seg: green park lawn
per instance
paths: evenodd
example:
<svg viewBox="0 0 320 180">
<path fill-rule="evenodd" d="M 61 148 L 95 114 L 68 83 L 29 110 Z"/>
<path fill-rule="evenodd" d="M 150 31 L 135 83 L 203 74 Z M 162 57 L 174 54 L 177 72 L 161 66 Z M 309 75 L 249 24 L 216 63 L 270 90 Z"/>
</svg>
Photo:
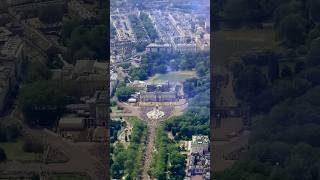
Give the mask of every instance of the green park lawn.
<svg viewBox="0 0 320 180">
<path fill-rule="evenodd" d="M 161 82 L 169 80 L 172 81 L 183 81 L 189 78 L 196 77 L 196 71 L 173 71 L 175 72 L 171 72 L 164 74 L 157 74 L 149 79 L 148 81 L 151 82 Z"/>
<path fill-rule="evenodd" d="M 7 156 L 8 161 L 9 160 L 22 161 L 40 161 L 41 159 L 41 155 L 43 154 L 36 153 L 32 153 L 24 152 L 23 149 L 23 140 L 20 140 L 20 139 L 15 142 L 10 142 L 0 143 L 0 147 L 3 148 Z"/>
<path fill-rule="evenodd" d="M 218 66 L 222 66 L 226 65 L 229 61 L 229 59 L 232 55 L 236 55 L 237 52 L 243 52 L 258 48 L 273 48 L 277 46 L 275 39 L 275 35 L 272 29 L 266 29 L 262 30 L 258 29 L 241 29 L 237 30 L 231 30 L 233 31 L 223 30 L 218 31 L 213 35 L 214 41 L 213 40 L 214 54 L 214 64 Z"/>
</svg>

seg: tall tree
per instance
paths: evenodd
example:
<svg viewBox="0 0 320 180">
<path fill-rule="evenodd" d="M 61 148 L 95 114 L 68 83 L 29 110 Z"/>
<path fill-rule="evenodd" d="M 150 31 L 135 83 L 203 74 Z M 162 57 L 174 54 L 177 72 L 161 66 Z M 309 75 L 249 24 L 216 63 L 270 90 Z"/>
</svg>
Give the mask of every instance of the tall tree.
<svg viewBox="0 0 320 180">
<path fill-rule="evenodd" d="M 56 23 L 62 20 L 62 18 L 64 14 L 64 6 L 60 5 L 50 5 L 48 6 L 47 6 L 40 8 L 38 12 L 38 16 L 41 21 L 46 24 Z"/>
</svg>

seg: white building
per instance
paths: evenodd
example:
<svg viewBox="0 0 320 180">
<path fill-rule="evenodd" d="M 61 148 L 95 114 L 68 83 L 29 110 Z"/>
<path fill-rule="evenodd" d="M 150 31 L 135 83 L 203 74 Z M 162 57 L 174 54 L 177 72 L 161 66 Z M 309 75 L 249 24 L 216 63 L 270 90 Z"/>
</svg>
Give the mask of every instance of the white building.
<svg viewBox="0 0 320 180">
<path fill-rule="evenodd" d="M 209 145 L 210 141 L 208 136 L 203 136 L 199 135 L 201 136 L 192 136 L 192 141 L 190 142 L 191 144 L 191 153 L 195 153 L 204 154 L 204 153 L 209 151 Z"/>
<path fill-rule="evenodd" d="M 172 50 L 171 45 L 169 44 L 160 44 L 153 43 L 149 44 L 146 48 L 146 51 L 149 52 L 171 52 Z"/>
</svg>

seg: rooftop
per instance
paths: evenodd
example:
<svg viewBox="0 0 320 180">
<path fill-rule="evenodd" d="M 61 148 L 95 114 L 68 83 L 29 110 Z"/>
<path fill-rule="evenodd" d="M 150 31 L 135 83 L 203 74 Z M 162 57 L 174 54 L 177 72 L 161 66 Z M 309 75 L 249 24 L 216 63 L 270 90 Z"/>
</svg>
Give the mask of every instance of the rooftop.
<svg viewBox="0 0 320 180">
<path fill-rule="evenodd" d="M 59 129 L 62 130 L 68 130 L 66 131 L 73 130 L 82 130 L 84 127 L 84 118 L 73 116 L 75 115 L 68 115 L 63 117 L 62 117 L 59 122 Z"/>
<path fill-rule="evenodd" d="M 147 46 L 148 48 L 157 47 L 170 47 L 170 44 L 160 44 L 152 43 Z"/>
<path fill-rule="evenodd" d="M 76 74 L 83 73 L 91 73 L 95 62 L 94 60 L 78 60 L 75 65 L 73 72 L 74 73 L 78 73 Z"/>
<path fill-rule="evenodd" d="M 209 144 L 210 141 L 208 136 L 204 136 L 201 135 L 197 136 L 192 136 L 192 143 L 195 144 Z"/>
<path fill-rule="evenodd" d="M 62 118 L 61 119 L 59 122 L 59 124 L 82 124 L 83 119 L 82 117 L 78 117 L 70 115 L 68 116 L 66 116 Z"/>
<path fill-rule="evenodd" d="M 1 54 L 9 56 L 16 56 L 17 52 L 21 49 L 23 43 L 22 39 L 16 36 L 14 37 L 10 37 L 8 40 L 3 46 L 1 50 Z"/>
<path fill-rule="evenodd" d="M 0 27 L 0 37 L 9 36 L 12 34 L 8 29 L 4 27 Z"/>
</svg>

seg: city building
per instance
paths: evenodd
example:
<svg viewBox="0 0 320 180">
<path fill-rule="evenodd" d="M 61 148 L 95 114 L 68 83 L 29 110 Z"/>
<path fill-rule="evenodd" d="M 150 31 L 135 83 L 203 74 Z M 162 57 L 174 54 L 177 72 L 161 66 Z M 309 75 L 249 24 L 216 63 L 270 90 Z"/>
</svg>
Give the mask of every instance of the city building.
<svg viewBox="0 0 320 180">
<path fill-rule="evenodd" d="M 96 92 L 93 98 L 89 101 L 90 105 L 90 110 L 91 108 L 93 116 L 95 119 L 95 124 L 96 126 L 100 126 L 104 127 L 106 126 L 107 116 L 107 108 L 106 104 L 107 100 L 105 91 L 96 91 Z"/>
<path fill-rule="evenodd" d="M 191 153 L 195 153 L 204 154 L 208 152 L 209 150 L 209 145 L 210 141 L 208 137 L 209 136 L 192 136 L 192 141 L 190 142 L 191 144 Z"/>
<path fill-rule="evenodd" d="M 83 117 L 77 117 L 72 115 L 68 115 L 63 117 L 59 120 L 59 124 L 58 127 L 60 132 L 65 131 L 80 131 L 84 129 L 85 125 L 85 118 Z"/>
<path fill-rule="evenodd" d="M 110 96 L 111 98 L 114 94 L 116 90 L 116 88 L 119 82 L 118 78 L 118 74 L 112 70 L 110 70 Z"/>
<path fill-rule="evenodd" d="M 95 128 L 95 129 L 93 133 L 93 136 L 92 141 L 97 142 L 104 142 L 106 137 L 107 129 L 104 127 L 99 127 Z"/>
<path fill-rule="evenodd" d="M 168 81 L 164 83 L 158 83 L 156 84 L 152 83 L 146 84 L 145 89 L 139 92 L 138 97 L 139 101 L 142 102 L 175 102 L 179 100 L 178 92 L 180 91 L 179 85 L 174 83 L 170 84 Z"/>
<path fill-rule="evenodd" d="M 26 19 L 26 23 L 34 28 L 39 30 L 44 33 L 48 35 L 56 35 L 58 36 L 60 32 L 62 26 L 62 22 L 51 23 L 49 24 L 44 23 L 37 17 L 33 18 L 31 18 L 27 20 Z"/>
<path fill-rule="evenodd" d="M 75 65 L 69 64 L 65 64 L 63 68 L 59 70 L 55 70 L 53 75 L 55 79 L 67 80 L 71 80 L 76 83 L 77 87 L 79 91 L 78 93 L 83 96 L 90 96 L 96 92 L 97 91 L 102 90 L 100 91 L 105 91 L 108 87 L 106 83 L 107 79 L 107 63 L 105 62 L 99 62 L 95 60 L 78 60 Z"/>
<path fill-rule="evenodd" d="M 59 120 L 57 128 L 58 134 L 64 137 L 70 138 L 77 141 L 82 134 L 82 140 L 86 141 L 90 141 L 101 142 L 105 139 L 106 128 L 107 124 L 107 109 L 106 105 L 107 101 L 105 91 L 96 91 L 92 97 L 84 97 L 80 98 L 81 103 L 77 104 L 70 104 L 66 106 L 66 114 Z"/>
<path fill-rule="evenodd" d="M 7 0 L 8 12 L 12 15 L 22 19 L 31 18 L 37 16 L 38 12 L 39 9 L 45 7 L 53 5 L 65 5 L 66 1 L 62 0 L 40 0 L 42 1 L 36 0 Z"/>
<path fill-rule="evenodd" d="M 70 2 L 69 0 L 68 6 L 70 14 L 71 14 L 76 17 L 80 17 L 84 19 L 90 19 L 96 16 L 95 15 L 95 14 L 91 12 L 83 5 L 78 1 L 76 0 L 71 0 Z"/>
<path fill-rule="evenodd" d="M 92 119 L 92 121 L 87 123 L 87 126 L 90 127 L 101 126 L 105 126 L 106 124 L 106 114 L 107 116 L 106 109 L 107 111 L 106 105 L 107 101 L 106 99 L 106 95 L 105 91 L 96 91 L 92 97 L 88 97 L 86 96 L 79 99 L 81 99 L 81 103 L 75 104 L 70 104 L 66 106 L 67 113 L 69 114 L 73 114 L 79 117 L 83 117 Z"/>
<path fill-rule="evenodd" d="M 174 102 L 178 100 L 175 92 L 141 92 L 140 95 L 140 101 L 143 102 Z"/>
<path fill-rule="evenodd" d="M 157 53 L 162 52 L 172 52 L 172 48 L 170 44 L 160 44 L 152 43 L 148 45 L 147 44 L 146 51 L 149 52 Z"/>
<path fill-rule="evenodd" d="M 8 101 L 8 98 L 12 92 L 16 89 L 17 84 L 17 80 L 21 79 L 21 72 L 26 59 L 24 51 L 24 41 L 20 37 L 16 36 L 10 31 L 4 27 L 0 27 L 0 111 L 3 111 Z"/>
<path fill-rule="evenodd" d="M 133 82 L 129 83 L 129 86 L 133 87 L 137 89 L 143 90 L 146 86 L 146 82 L 145 81 L 141 81 L 135 80 Z"/>
<path fill-rule="evenodd" d="M 190 141 L 189 142 L 189 151 L 187 161 L 187 167 L 185 180 L 209 180 L 210 178 L 210 150 L 209 152 L 210 145 L 210 141 L 208 136 L 204 136 L 200 135 L 198 136 L 192 136 L 192 140 Z"/>
<path fill-rule="evenodd" d="M 197 49 L 197 45 L 192 37 L 186 36 L 183 35 L 183 36 L 176 37 L 172 39 L 172 41 L 173 47 L 176 52 L 182 52 L 180 53 L 187 52 L 195 52 L 199 49 Z"/>
</svg>

